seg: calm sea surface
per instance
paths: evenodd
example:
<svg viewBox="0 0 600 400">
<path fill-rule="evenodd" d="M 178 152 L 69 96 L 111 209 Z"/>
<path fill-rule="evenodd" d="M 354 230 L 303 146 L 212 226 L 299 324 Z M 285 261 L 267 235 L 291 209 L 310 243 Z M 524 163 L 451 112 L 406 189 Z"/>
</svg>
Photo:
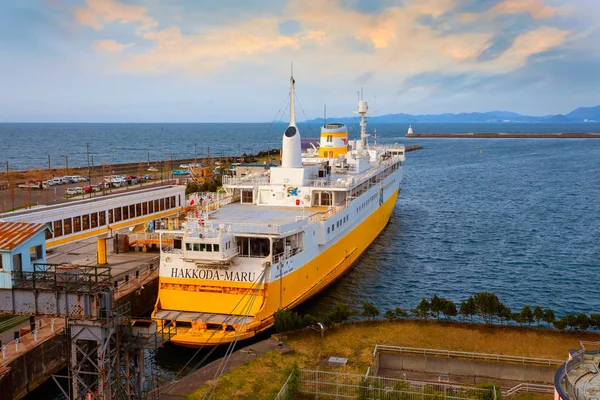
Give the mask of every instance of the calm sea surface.
<svg viewBox="0 0 600 400">
<path fill-rule="evenodd" d="M 324 293 L 303 306 L 303 310 L 318 315 L 343 302 L 358 307 L 363 300 L 371 301 L 382 310 L 398 306 L 409 309 L 422 298 L 435 294 L 459 301 L 479 291 L 494 291 L 510 308 L 519 309 L 525 304 L 551 307 L 559 316 L 567 312 L 600 312 L 600 159 L 600 140 L 556 139 L 405 139 L 406 125 L 377 125 L 378 139 L 383 142 L 424 145 L 424 150 L 408 153 L 400 196 L 388 226 L 352 270 Z M 267 145 L 278 148 L 284 127 L 260 124 L 0 124 L 0 162 L 7 160 L 17 169 L 44 166 L 50 153 L 53 165 L 61 165 L 60 156 L 69 155 L 69 165 L 85 164 L 85 143 L 90 142 L 97 161 L 120 162 L 146 160 L 148 150 L 152 159 L 194 157 L 194 143 L 199 157 L 201 147 L 228 154 L 263 150 Z M 570 125 L 513 124 L 509 125 L 413 125 L 416 132 L 462 132 L 485 131 L 515 132 L 600 131 L 600 124 Z M 195 351 L 171 347 L 158 353 L 158 363 L 164 372 L 178 371 Z M 300 126 L 303 137 L 318 137 L 318 127 Z M 356 126 L 350 135 L 358 135 Z"/>
</svg>

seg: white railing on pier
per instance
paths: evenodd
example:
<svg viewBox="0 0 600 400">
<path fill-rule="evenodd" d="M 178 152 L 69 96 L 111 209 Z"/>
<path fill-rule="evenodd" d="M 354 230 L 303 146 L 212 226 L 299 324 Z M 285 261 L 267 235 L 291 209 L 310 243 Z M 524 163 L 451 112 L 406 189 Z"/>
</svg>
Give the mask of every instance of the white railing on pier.
<svg viewBox="0 0 600 400">
<path fill-rule="evenodd" d="M 1 351 L 0 365 L 6 365 L 17 357 L 34 347 L 40 342 L 61 332 L 64 330 L 65 322 L 65 318 L 56 318 L 48 320 L 36 320 L 36 329 L 2 346 Z"/>
<path fill-rule="evenodd" d="M 529 393 L 550 394 L 554 394 L 554 390 L 555 390 L 553 385 L 549 385 L 528 383 L 521 383 L 516 386 L 512 388 L 502 392 L 502 396 L 505 398 L 510 397 L 519 393 Z"/>
</svg>

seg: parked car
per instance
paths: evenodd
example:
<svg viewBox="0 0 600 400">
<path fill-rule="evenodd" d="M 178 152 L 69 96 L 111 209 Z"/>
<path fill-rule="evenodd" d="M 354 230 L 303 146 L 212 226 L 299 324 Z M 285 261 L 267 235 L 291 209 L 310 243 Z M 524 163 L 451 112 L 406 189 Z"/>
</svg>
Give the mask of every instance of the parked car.
<svg viewBox="0 0 600 400">
<path fill-rule="evenodd" d="M 151 167 L 147 169 L 147 171 L 152 172 L 157 172 L 158 170 L 158 169 L 154 167 Z"/>
<path fill-rule="evenodd" d="M 68 196 L 72 196 L 78 194 L 77 188 L 68 188 L 65 190 L 65 194 Z"/>
<path fill-rule="evenodd" d="M 144 179 L 146 180 L 150 180 L 153 178 L 149 175 L 145 175 Z"/>
<path fill-rule="evenodd" d="M 57 180 L 53 179 L 49 179 L 47 182 L 47 185 L 50 186 L 60 185 L 60 182 Z"/>
<path fill-rule="evenodd" d="M 185 170 L 186 171 L 182 170 L 173 170 L 172 173 L 172 175 L 188 175 L 189 173 L 189 171 Z"/>
<path fill-rule="evenodd" d="M 91 188 L 93 192 L 98 192 L 102 190 L 101 185 L 91 185 Z"/>
<path fill-rule="evenodd" d="M 190 165 L 186 164 L 182 164 L 178 167 L 184 169 L 189 169 L 190 167 Z"/>
</svg>

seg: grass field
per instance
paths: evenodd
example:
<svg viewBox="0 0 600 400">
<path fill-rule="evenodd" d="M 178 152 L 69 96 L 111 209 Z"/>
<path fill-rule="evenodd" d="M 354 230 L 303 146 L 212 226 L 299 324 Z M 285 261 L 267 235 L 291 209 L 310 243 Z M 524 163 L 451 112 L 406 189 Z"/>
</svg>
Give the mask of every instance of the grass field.
<svg viewBox="0 0 600 400">
<path fill-rule="evenodd" d="M 323 363 L 331 356 L 344 357 L 348 358 L 348 365 L 334 370 L 341 372 L 364 374 L 370 364 L 374 345 L 378 344 L 499 354 L 566 360 L 569 349 L 580 349 L 579 340 L 599 341 L 600 337 L 597 333 L 577 334 L 544 329 L 489 326 L 474 324 L 426 322 L 421 321 L 379 321 L 343 325 L 326 332 L 325 338 L 321 339 L 318 333 L 310 331 L 291 334 L 283 341 L 294 350 L 293 354 L 282 355 L 275 351 L 266 354 L 223 375 L 212 398 L 227 400 L 235 398 L 254 399 L 273 399 L 287 377 L 286 371 L 296 360 L 301 368 L 327 370 Z M 551 400 L 552 396 L 522 394 L 514 398 L 518 400 Z M 209 386 L 205 385 L 195 392 L 188 395 L 188 399 L 201 399 Z"/>
</svg>

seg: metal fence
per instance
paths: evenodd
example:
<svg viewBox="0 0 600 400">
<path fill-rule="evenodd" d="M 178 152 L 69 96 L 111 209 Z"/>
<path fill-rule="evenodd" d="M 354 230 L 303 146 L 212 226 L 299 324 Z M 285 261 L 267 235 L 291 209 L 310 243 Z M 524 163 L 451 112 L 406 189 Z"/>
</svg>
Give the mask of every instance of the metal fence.
<svg viewBox="0 0 600 400">
<path fill-rule="evenodd" d="M 299 383 L 299 393 L 313 395 L 322 398 L 349 399 L 382 400 L 393 400 L 398 399 L 409 400 L 461 399 L 496 400 L 496 390 L 432 382 L 428 382 L 372 376 L 367 376 L 315 370 L 300 370 Z M 285 384 L 277 399 L 285 389 Z"/>
<path fill-rule="evenodd" d="M 288 377 L 281 389 L 277 395 L 274 400 L 286 400 L 293 394 L 288 391 L 289 387 L 288 385 L 293 375 L 293 371 Z"/>
</svg>

